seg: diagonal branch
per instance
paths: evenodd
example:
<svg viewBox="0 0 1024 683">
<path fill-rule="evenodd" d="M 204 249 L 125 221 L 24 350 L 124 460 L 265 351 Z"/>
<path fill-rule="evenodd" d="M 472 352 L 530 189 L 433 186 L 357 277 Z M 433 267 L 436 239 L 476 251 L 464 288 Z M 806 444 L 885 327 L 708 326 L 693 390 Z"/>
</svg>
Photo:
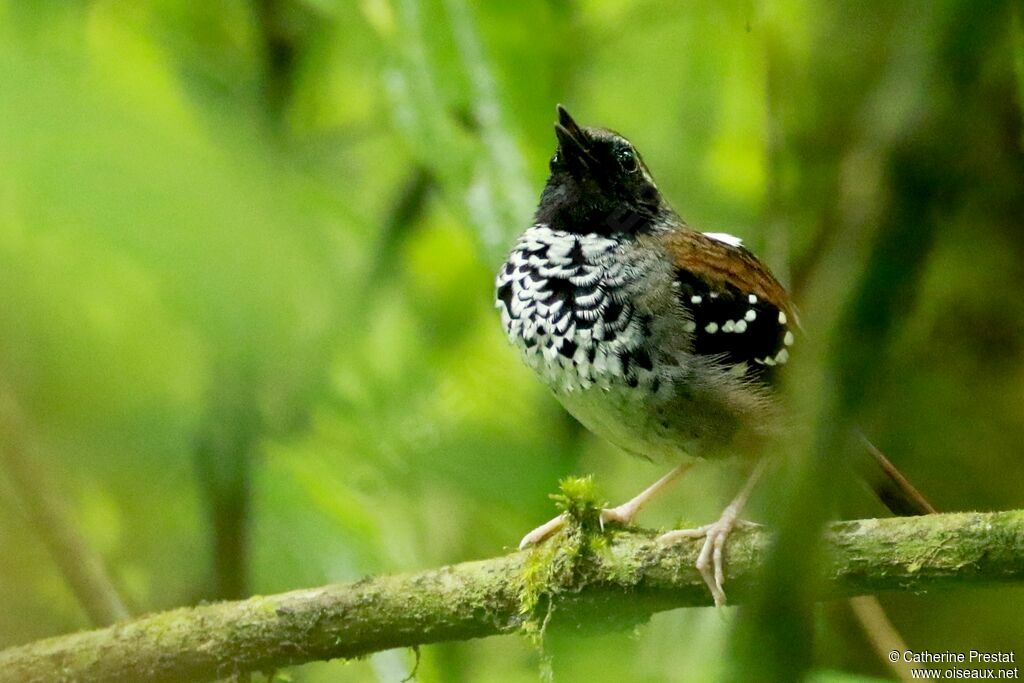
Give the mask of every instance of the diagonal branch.
<svg viewBox="0 0 1024 683">
<path fill-rule="evenodd" d="M 9 388 L 0 383 L 0 470 L 10 479 L 30 522 L 49 551 L 53 560 L 93 625 L 104 626 L 127 618 L 129 614 L 109 575 L 101 557 L 89 544 L 73 515 L 52 481 L 52 474 L 38 462 L 29 437 L 26 421 Z"/>
<path fill-rule="evenodd" d="M 119 680 L 188 681 L 209 680 L 236 672 L 268 670 L 309 661 L 358 656 L 385 649 L 488 636 L 515 630 L 524 623 L 523 605 L 540 610 L 552 603 L 556 616 L 598 625 L 632 623 L 664 609 L 711 604 L 705 585 L 693 566 L 701 541 L 664 548 L 644 533 L 620 532 L 608 543 L 587 543 L 588 551 L 572 553 L 573 539 L 559 537 L 540 549 L 410 574 L 370 578 L 357 582 L 182 609 L 145 617 L 104 629 L 57 637 L 0 652 L 0 683 L 60 680 L 91 681 Z M 962 585 L 1024 580 L 1024 512 L 964 513 L 833 523 L 825 540 L 831 556 L 824 597 L 848 596 L 891 590 L 920 592 L 951 584 Z M 737 530 L 728 547 L 730 599 L 741 604 L 758 587 L 757 570 L 771 537 L 763 528 Z M 542 600 L 524 595 L 524 588 L 538 591 Z M 539 577 L 545 577 L 539 586 L 529 587 Z"/>
</svg>

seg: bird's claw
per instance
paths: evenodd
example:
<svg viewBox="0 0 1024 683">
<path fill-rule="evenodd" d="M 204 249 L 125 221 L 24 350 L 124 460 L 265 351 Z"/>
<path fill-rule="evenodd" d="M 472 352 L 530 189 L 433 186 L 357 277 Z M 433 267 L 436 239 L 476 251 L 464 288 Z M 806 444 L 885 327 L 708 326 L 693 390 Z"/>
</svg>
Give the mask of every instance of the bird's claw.
<svg viewBox="0 0 1024 683">
<path fill-rule="evenodd" d="M 604 532 L 606 523 L 614 522 L 624 525 L 630 524 L 636 512 L 627 504 L 612 508 L 606 508 L 601 510 L 598 517 L 599 525 L 602 532 Z"/>
<path fill-rule="evenodd" d="M 724 549 L 727 540 L 737 526 L 758 526 L 753 523 L 738 519 L 728 512 L 715 522 L 691 529 L 673 530 L 657 538 L 658 542 L 669 544 L 677 542 L 683 539 L 701 538 L 705 539 L 697 558 L 695 567 L 701 575 L 713 598 L 716 607 L 723 606 L 727 600 L 723 587 L 725 579 L 724 566 Z"/>
</svg>

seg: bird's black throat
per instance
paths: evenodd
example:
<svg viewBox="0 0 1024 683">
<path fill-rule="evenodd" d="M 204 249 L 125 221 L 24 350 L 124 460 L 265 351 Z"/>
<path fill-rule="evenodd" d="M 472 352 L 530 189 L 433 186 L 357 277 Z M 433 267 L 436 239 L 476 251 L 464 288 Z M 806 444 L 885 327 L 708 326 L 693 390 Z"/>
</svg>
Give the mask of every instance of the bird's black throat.
<svg viewBox="0 0 1024 683">
<path fill-rule="evenodd" d="M 535 223 L 548 225 L 553 229 L 579 234 L 596 234 L 604 236 L 619 235 L 634 235 L 652 232 L 662 212 L 657 203 L 653 206 L 636 205 L 610 193 L 603 193 L 600 187 L 584 188 L 581 183 L 559 178 L 553 175 L 542 193 L 535 217 Z"/>
</svg>

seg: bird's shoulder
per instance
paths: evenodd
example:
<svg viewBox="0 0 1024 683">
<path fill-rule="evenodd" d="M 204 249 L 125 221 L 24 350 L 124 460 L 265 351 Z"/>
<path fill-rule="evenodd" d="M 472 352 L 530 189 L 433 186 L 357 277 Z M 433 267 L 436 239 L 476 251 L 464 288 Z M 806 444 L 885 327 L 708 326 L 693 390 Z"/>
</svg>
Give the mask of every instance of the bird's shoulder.
<svg viewBox="0 0 1024 683">
<path fill-rule="evenodd" d="M 769 367 L 785 364 L 789 357 L 788 347 L 794 343 L 794 330 L 798 325 L 797 311 L 785 289 L 767 266 L 745 247 L 739 239 L 723 233 L 705 233 L 679 228 L 655 237 L 671 262 L 676 296 L 688 316 L 687 327 L 692 336 L 692 349 L 695 353 L 719 356 L 725 364 L 745 363 L 752 367 Z"/>
<path fill-rule="evenodd" d="M 686 272 L 706 283 L 711 290 L 733 289 L 748 294 L 752 294 L 787 314 L 792 319 L 796 318 L 795 308 L 787 292 L 768 267 L 741 243 L 740 239 L 724 233 L 705 233 L 687 229 L 671 231 L 658 237 L 675 270 Z"/>
</svg>

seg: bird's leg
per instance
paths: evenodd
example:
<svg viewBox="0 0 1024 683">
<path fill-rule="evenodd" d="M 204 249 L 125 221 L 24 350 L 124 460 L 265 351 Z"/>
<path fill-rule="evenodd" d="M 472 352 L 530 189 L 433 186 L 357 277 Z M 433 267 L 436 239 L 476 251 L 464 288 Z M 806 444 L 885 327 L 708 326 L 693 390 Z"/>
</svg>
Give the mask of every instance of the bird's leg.
<svg viewBox="0 0 1024 683">
<path fill-rule="evenodd" d="M 755 486 L 766 468 L 766 459 L 757 464 L 741 490 L 725 509 L 717 521 L 697 528 L 671 531 L 659 537 L 658 542 L 673 543 L 685 538 L 704 538 L 705 540 L 695 565 L 710 590 L 716 606 L 725 604 L 726 597 L 723 589 L 724 577 L 723 550 L 728 537 L 740 521 L 739 516 L 746 504 Z"/>
<path fill-rule="evenodd" d="M 618 522 L 624 524 L 629 524 L 642 507 L 663 491 L 691 467 L 693 463 L 684 463 L 679 465 L 630 500 L 614 508 L 601 509 L 599 520 L 602 530 L 606 522 Z M 519 545 L 519 550 L 541 542 L 562 528 L 568 522 L 567 513 L 563 513 L 534 529 L 523 538 Z"/>
<path fill-rule="evenodd" d="M 630 500 L 614 508 L 603 509 L 598 517 L 602 530 L 606 522 L 617 522 L 623 524 L 629 524 L 639 511 L 649 502 L 666 489 L 687 471 L 694 463 L 681 463 L 665 475 Z"/>
</svg>

